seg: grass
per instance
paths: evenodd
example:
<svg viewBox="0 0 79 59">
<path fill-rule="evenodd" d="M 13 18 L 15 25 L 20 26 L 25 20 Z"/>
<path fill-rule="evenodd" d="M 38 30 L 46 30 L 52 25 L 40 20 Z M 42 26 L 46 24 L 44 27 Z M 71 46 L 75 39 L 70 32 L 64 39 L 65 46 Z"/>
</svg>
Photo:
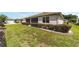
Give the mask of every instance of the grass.
<svg viewBox="0 0 79 59">
<path fill-rule="evenodd" d="M 70 30 L 72 30 L 74 34 L 72 35 L 64 35 L 53 33 L 48 32 L 43 30 L 41 30 L 37 28 L 29 27 L 25 25 L 19 24 L 15 24 L 11 25 L 6 25 L 6 29 L 7 28 L 5 32 L 7 46 L 10 47 L 22 47 L 29 46 L 33 47 L 38 46 L 52 46 L 57 47 L 55 46 L 60 47 L 61 46 L 62 47 L 66 47 L 79 46 L 79 26 L 75 25 L 72 25 L 72 29 Z"/>
</svg>

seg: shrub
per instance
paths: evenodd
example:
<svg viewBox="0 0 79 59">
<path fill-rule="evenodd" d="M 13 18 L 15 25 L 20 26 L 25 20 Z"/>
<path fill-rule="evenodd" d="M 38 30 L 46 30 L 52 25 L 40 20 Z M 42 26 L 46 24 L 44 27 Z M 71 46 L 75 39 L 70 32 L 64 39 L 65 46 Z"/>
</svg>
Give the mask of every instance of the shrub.
<svg viewBox="0 0 79 59">
<path fill-rule="evenodd" d="M 79 23 L 76 23 L 76 25 L 79 25 Z"/>
<path fill-rule="evenodd" d="M 23 22 L 21 23 L 24 25 L 29 25 L 27 23 Z"/>
<path fill-rule="evenodd" d="M 5 27 L 5 25 L 4 24 L 0 24 L 0 27 Z"/>
<path fill-rule="evenodd" d="M 47 29 L 59 32 L 67 33 L 71 28 L 71 26 L 66 24 L 58 25 L 46 24 L 44 24 L 32 23 L 31 26 L 41 28 Z"/>
<path fill-rule="evenodd" d="M 29 24 L 34 27 L 38 27 L 38 24 L 34 23 Z M 39 25 L 39 27 L 40 27 L 40 26 Z"/>
<path fill-rule="evenodd" d="M 5 27 L 4 23 L 2 22 L 0 22 L 0 27 Z"/>
<path fill-rule="evenodd" d="M 67 25 L 63 25 L 65 24 L 61 25 L 55 25 L 55 31 L 66 33 L 70 30 L 71 26 Z"/>
<path fill-rule="evenodd" d="M 25 22 L 21 22 L 21 24 L 26 25 L 30 25 L 30 23 Z"/>
<path fill-rule="evenodd" d="M 68 22 L 76 23 L 76 19 L 73 19 Z"/>
<path fill-rule="evenodd" d="M 15 23 L 19 23 L 19 21 L 18 20 L 14 20 Z"/>
</svg>

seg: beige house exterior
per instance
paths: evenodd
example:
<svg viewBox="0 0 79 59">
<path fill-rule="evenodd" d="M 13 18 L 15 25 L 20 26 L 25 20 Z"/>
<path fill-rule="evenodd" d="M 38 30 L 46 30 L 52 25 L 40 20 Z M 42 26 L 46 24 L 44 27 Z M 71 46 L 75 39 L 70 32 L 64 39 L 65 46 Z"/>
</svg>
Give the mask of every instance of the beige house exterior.
<svg viewBox="0 0 79 59">
<path fill-rule="evenodd" d="M 52 25 L 63 24 L 64 22 L 64 18 L 61 12 L 44 12 L 42 13 L 28 17 L 23 19 L 23 22 L 25 19 L 26 23 L 35 23 L 48 24 L 54 24 Z"/>
</svg>

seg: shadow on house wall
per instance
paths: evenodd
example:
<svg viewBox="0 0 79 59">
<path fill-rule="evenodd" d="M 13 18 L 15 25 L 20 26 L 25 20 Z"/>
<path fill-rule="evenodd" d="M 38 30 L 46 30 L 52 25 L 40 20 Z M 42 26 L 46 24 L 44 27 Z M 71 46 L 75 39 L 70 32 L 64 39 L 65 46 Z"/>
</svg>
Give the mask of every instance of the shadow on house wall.
<svg viewBox="0 0 79 59">
<path fill-rule="evenodd" d="M 5 28 L 0 28 L 0 47 L 6 47 L 7 46 L 6 43 L 5 32 L 4 33 Z"/>
</svg>

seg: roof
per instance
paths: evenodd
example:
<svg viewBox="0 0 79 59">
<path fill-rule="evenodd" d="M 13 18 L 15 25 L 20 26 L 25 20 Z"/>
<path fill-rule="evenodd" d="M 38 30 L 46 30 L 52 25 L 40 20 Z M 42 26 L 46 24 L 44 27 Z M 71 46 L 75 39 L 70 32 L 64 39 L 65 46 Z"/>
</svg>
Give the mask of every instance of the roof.
<svg viewBox="0 0 79 59">
<path fill-rule="evenodd" d="M 45 16 L 57 14 L 63 14 L 60 12 L 44 12 L 40 13 L 29 17 L 26 18 L 33 18 L 43 16 Z"/>
</svg>

